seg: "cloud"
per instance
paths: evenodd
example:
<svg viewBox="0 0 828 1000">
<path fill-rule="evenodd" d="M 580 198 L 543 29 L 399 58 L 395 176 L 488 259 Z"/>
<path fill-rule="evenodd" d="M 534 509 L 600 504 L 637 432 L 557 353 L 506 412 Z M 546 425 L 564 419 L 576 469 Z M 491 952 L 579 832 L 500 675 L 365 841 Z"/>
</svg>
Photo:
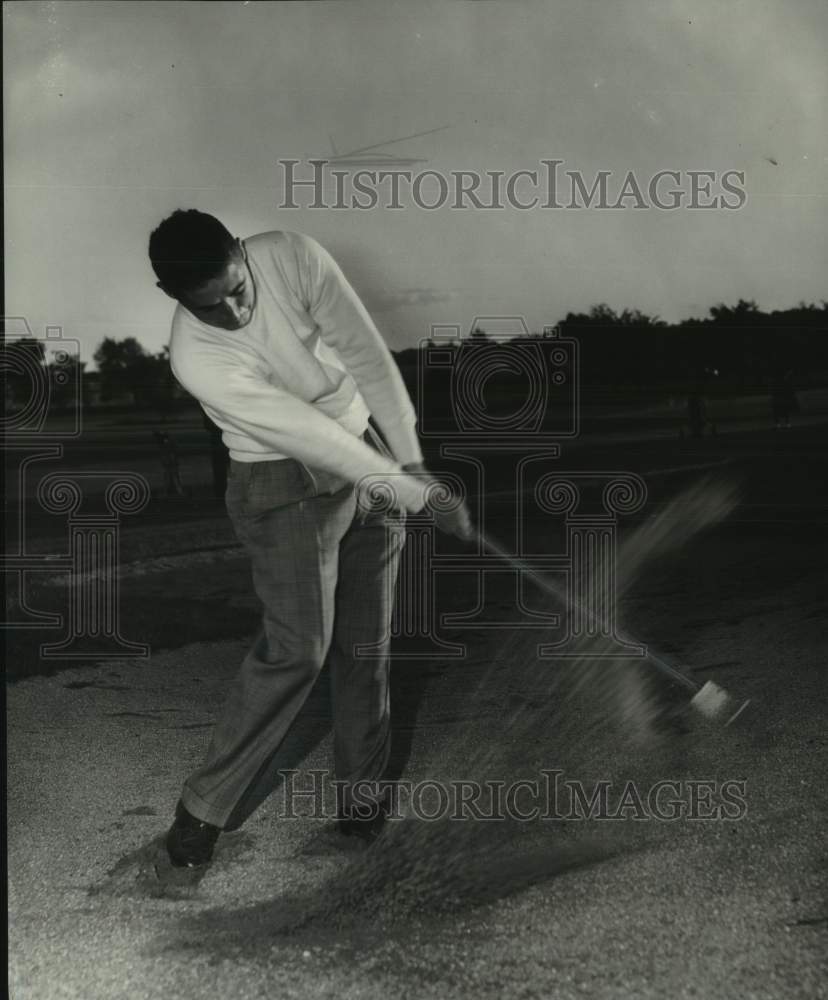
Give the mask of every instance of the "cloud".
<svg viewBox="0 0 828 1000">
<path fill-rule="evenodd" d="M 373 294 L 367 298 L 366 304 L 375 312 L 386 312 L 394 309 L 433 304 L 451 301 L 455 298 L 455 292 L 442 292 L 428 288 L 410 288 L 391 293 Z"/>
</svg>

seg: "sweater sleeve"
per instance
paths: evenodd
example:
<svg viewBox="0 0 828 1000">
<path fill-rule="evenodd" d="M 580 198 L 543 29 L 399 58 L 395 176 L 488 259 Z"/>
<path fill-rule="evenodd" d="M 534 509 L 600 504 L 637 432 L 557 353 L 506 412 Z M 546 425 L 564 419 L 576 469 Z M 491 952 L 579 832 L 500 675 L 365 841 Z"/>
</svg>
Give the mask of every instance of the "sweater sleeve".
<svg viewBox="0 0 828 1000">
<path fill-rule="evenodd" d="M 351 374 L 397 460 L 403 465 L 422 462 L 423 458 L 416 431 L 416 414 L 399 370 L 386 344 L 361 301 L 334 259 L 317 241 L 303 234 L 295 234 L 300 277 L 309 311 L 319 328 L 322 340 L 336 350 Z"/>
<path fill-rule="evenodd" d="M 199 344 L 197 350 L 171 352 L 171 367 L 176 378 L 187 391 L 217 414 L 223 426 L 239 431 L 271 450 L 290 456 L 312 467 L 328 471 L 355 483 L 364 481 L 381 489 L 385 483 L 397 496 L 397 505 L 415 513 L 425 506 L 427 486 L 402 471 L 400 465 L 386 458 L 310 404 L 273 385 L 254 371 L 238 363 L 238 359 L 216 347 Z"/>
</svg>

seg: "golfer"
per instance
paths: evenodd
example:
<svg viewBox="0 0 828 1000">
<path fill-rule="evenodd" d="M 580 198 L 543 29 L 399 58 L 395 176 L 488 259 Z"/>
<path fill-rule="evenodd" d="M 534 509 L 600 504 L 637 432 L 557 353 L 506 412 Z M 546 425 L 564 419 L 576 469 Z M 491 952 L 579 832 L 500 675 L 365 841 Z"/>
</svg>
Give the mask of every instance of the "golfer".
<svg viewBox="0 0 828 1000">
<path fill-rule="evenodd" d="M 263 627 L 246 658 L 213 733 L 205 761 L 186 779 L 165 844 L 173 865 L 198 868 L 210 862 L 218 835 L 279 748 L 327 659 L 330 666 L 334 724 L 334 767 L 341 791 L 338 803 L 339 831 L 373 841 L 387 816 L 384 799 L 350 793 L 358 781 L 362 791 L 383 778 L 390 750 L 389 687 L 390 620 L 407 513 L 430 509 L 440 529 L 466 539 L 473 533 L 468 511 L 460 497 L 447 514 L 430 506 L 434 482 L 425 468 L 416 433 L 416 415 L 395 362 L 367 312 L 331 255 L 311 237 L 291 232 L 265 232 L 240 241 L 218 219 L 195 210 L 177 210 L 150 235 L 149 255 L 159 288 L 178 303 L 172 320 L 170 359 L 174 375 L 220 429 L 231 459 L 225 501 L 235 532 L 251 558 L 254 586 L 263 606 Z M 392 502 L 372 511 L 364 499 L 379 492 Z M 357 655 L 359 645 L 373 648 L 371 659 Z"/>
</svg>

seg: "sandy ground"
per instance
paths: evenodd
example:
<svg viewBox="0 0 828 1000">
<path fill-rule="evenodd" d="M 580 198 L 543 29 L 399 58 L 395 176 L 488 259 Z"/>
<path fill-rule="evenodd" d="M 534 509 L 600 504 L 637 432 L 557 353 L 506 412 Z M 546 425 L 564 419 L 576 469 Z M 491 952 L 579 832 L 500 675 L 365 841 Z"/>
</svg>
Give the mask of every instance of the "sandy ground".
<svg viewBox="0 0 828 1000">
<path fill-rule="evenodd" d="M 728 523 L 644 573 L 624 601 L 624 622 L 636 634 L 752 703 L 727 730 L 678 707 L 682 700 L 654 677 L 654 689 L 669 711 L 644 735 L 628 732 L 603 684 L 587 685 L 575 700 L 540 700 L 515 680 L 510 695 L 534 721 L 513 740 L 504 704 L 480 682 L 496 649 L 483 642 L 461 663 L 404 661 L 394 669 L 397 762 L 407 780 L 475 774 L 481 779 L 498 777 L 498 742 L 508 745 L 509 774 L 536 779 L 542 768 L 563 768 L 569 777 L 648 789 L 657 779 L 744 783 L 746 812 L 737 819 L 538 820 L 522 824 L 425 826 L 409 819 L 391 823 L 385 837 L 367 854 L 340 844 L 329 823 L 308 816 L 287 820 L 280 788 L 236 831 L 222 835 L 214 866 L 199 880 L 166 870 L 158 849 L 184 774 L 201 759 L 217 711 L 248 642 L 246 636 L 194 643 L 193 622 L 182 629 L 181 644 L 142 661 L 114 661 L 21 679 L 8 691 L 8 838 L 11 996 L 21 998 L 377 997 L 820 997 L 828 995 L 826 812 L 825 497 L 813 488 L 822 446 L 816 432 L 780 449 L 755 440 L 740 454 L 750 485 L 743 503 Z M 280 759 L 282 766 L 326 769 L 331 759 L 324 677 Z M 641 469 L 671 465 L 671 455 L 653 452 L 636 456 Z M 188 570 L 192 584 L 230 564 L 201 562 Z"/>
</svg>

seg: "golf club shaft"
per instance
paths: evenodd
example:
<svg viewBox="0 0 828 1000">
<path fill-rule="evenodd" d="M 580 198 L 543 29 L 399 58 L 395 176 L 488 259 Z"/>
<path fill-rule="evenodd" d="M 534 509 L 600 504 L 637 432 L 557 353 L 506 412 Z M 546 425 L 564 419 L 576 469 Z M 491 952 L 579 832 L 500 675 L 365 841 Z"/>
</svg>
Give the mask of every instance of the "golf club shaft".
<svg viewBox="0 0 828 1000">
<path fill-rule="evenodd" d="M 477 532 L 477 539 L 484 545 L 513 568 L 529 576 L 544 592 L 560 601 L 570 608 L 576 608 L 593 625 L 600 625 L 597 616 L 519 558 L 509 553 L 490 537 L 482 532 Z M 701 689 L 701 685 L 652 652 L 647 645 L 622 634 L 617 634 L 617 638 L 643 646 L 647 650 L 646 658 L 663 673 L 687 689 L 695 694 Z"/>
</svg>

